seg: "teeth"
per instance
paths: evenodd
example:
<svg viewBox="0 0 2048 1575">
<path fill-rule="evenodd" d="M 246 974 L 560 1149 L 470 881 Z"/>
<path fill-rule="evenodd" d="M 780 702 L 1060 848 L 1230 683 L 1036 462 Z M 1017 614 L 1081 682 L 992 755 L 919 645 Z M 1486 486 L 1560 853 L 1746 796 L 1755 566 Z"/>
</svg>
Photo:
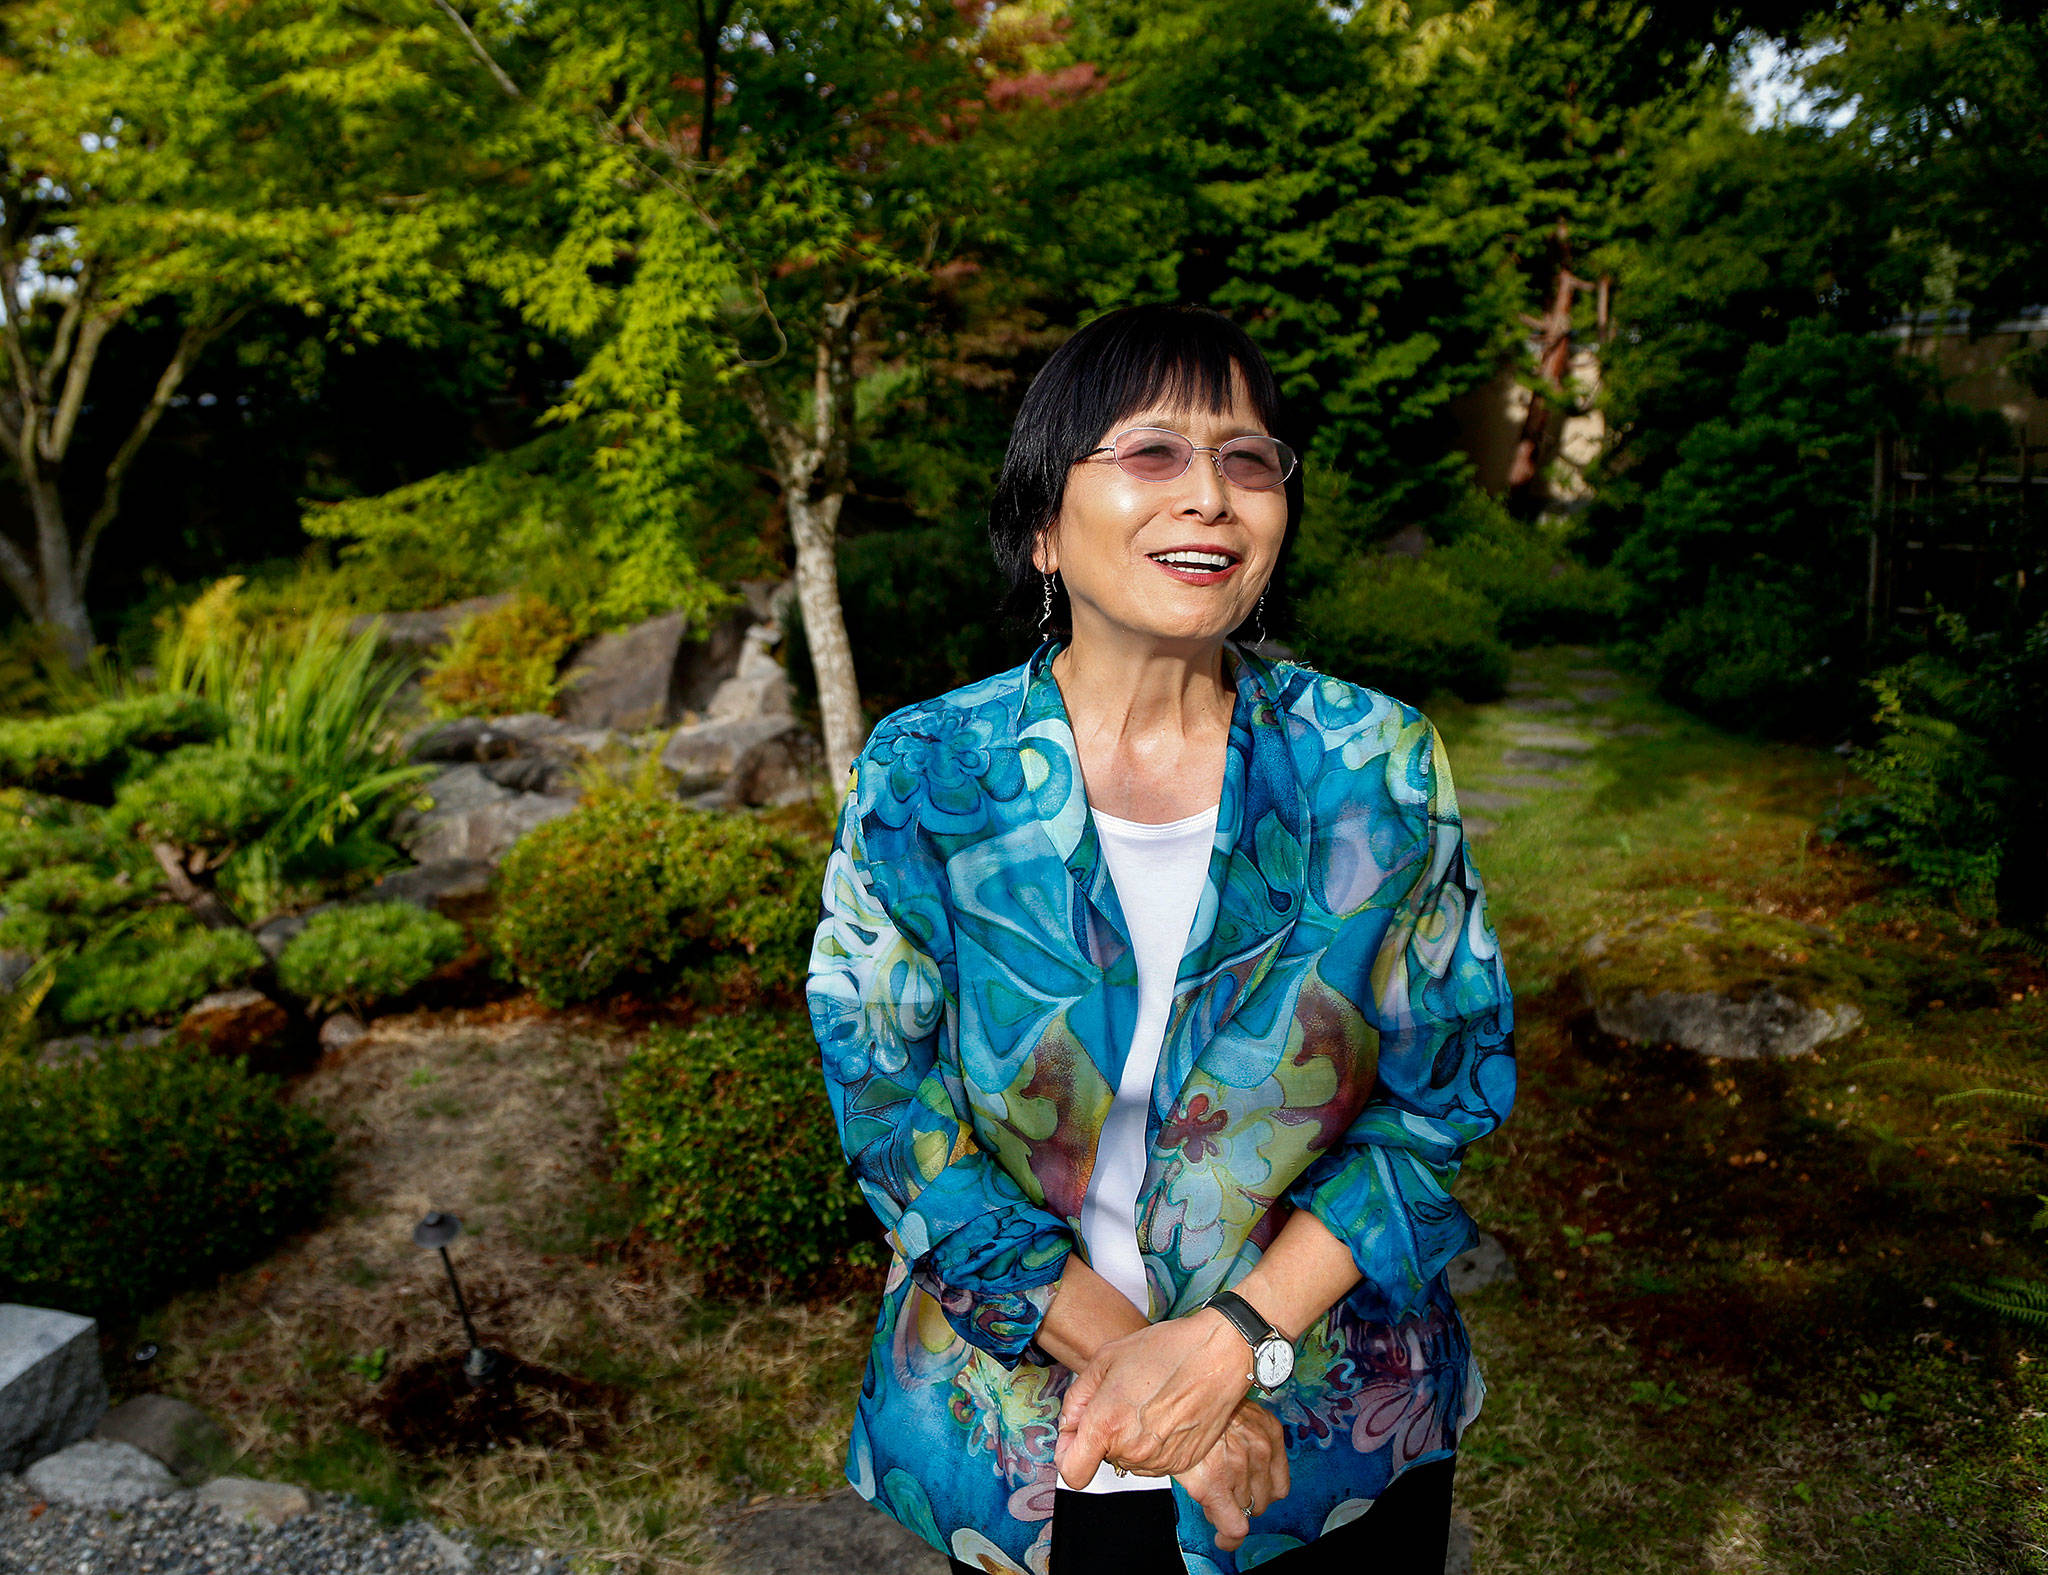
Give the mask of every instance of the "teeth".
<svg viewBox="0 0 2048 1575">
<path fill-rule="evenodd" d="M 1227 555 L 1184 551 L 1177 551 L 1152 555 L 1156 561 L 1203 569 L 1220 569 L 1228 567 L 1232 561 Z"/>
</svg>

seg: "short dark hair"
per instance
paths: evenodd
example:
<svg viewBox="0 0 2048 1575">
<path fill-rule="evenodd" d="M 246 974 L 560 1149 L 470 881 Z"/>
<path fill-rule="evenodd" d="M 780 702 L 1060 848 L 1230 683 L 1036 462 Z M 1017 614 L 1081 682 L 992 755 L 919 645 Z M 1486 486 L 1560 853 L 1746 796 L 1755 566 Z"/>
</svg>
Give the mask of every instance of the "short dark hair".
<svg viewBox="0 0 2048 1575">
<path fill-rule="evenodd" d="M 1070 468 L 1118 421 L 1162 400 L 1221 413 L 1231 401 L 1233 370 L 1242 376 L 1251 407 L 1270 433 L 1281 437 L 1282 400 L 1269 363 L 1246 332 L 1223 314 L 1198 306 L 1158 304 L 1122 308 L 1088 322 L 1056 350 L 1031 384 L 1018 413 L 991 503 L 988 530 L 997 565 L 1007 583 L 1003 612 L 1036 630 L 1042 607 L 1042 579 L 1031 559 L 1035 545 L 1058 517 Z M 1273 578 L 1277 585 L 1303 511 L 1300 466 L 1285 484 L 1288 507 L 1286 533 Z M 1070 613 L 1065 585 L 1055 587 L 1051 623 L 1054 633 L 1071 635 Z"/>
</svg>

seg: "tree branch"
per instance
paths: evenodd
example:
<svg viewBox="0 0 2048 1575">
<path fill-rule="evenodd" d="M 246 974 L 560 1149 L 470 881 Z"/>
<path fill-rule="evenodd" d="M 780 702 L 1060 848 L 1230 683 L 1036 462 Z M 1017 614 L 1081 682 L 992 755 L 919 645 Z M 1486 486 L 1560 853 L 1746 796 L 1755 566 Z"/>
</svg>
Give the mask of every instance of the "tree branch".
<svg viewBox="0 0 2048 1575">
<path fill-rule="evenodd" d="M 88 525 L 74 558 L 73 583 L 82 596 L 98 538 L 118 512 L 120 492 L 125 472 L 149 436 L 202 346 L 219 334 L 227 331 L 250 310 L 245 305 L 212 325 L 188 325 L 169 364 L 165 367 L 150 401 L 106 468 L 100 504 Z"/>
<path fill-rule="evenodd" d="M 510 98 L 519 99 L 523 96 L 516 83 L 495 60 L 450 0 L 435 0 L 435 4 L 453 23 L 474 53 L 487 69 L 502 92 Z"/>
<path fill-rule="evenodd" d="M 4 580 L 32 621 L 38 618 L 38 587 L 32 566 L 12 541 L 0 534 L 0 580 Z"/>
<path fill-rule="evenodd" d="M 38 440 L 41 456 L 55 464 L 61 464 L 71 439 L 100 346 L 115 323 L 116 315 L 94 314 L 86 319 L 66 376 L 63 397 L 51 421 L 47 436 Z M 50 381 L 50 368 L 45 368 L 45 380 Z"/>
<path fill-rule="evenodd" d="M 59 324 L 53 345 L 38 381 L 38 399 L 47 405 L 55 395 L 57 380 L 72 350 L 74 336 L 95 283 L 89 265 L 81 270 Z"/>
</svg>

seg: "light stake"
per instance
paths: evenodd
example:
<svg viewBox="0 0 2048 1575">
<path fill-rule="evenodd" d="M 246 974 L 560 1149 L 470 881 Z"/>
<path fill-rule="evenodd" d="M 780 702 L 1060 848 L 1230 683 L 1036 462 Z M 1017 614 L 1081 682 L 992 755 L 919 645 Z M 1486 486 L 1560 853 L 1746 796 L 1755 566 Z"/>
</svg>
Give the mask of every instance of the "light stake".
<svg viewBox="0 0 2048 1575">
<path fill-rule="evenodd" d="M 501 1376 L 508 1362 L 504 1354 L 479 1343 L 447 1250 L 460 1233 L 462 1224 L 456 1215 L 433 1209 L 413 1229 L 412 1236 L 417 1245 L 439 1251 L 468 1341 L 464 1372 L 472 1388 L 480 1387 Z"/>
</svg>

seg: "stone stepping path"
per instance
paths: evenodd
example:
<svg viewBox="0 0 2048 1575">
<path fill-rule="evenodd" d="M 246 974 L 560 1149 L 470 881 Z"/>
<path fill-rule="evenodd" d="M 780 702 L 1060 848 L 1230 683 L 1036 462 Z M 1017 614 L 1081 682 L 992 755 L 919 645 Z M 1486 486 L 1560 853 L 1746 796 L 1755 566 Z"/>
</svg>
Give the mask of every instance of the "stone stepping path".
<svg viewBox="0 0 2048 1575">
<path fill-rule="evenodd" d="M 1502 764 L 1530 771 L 1564 773 L 1583 765 L 1584 761 L 1577 756 L 1550 752 L 1529 748 L 1511 748 L 1502 751 Z"/>
</svg>

